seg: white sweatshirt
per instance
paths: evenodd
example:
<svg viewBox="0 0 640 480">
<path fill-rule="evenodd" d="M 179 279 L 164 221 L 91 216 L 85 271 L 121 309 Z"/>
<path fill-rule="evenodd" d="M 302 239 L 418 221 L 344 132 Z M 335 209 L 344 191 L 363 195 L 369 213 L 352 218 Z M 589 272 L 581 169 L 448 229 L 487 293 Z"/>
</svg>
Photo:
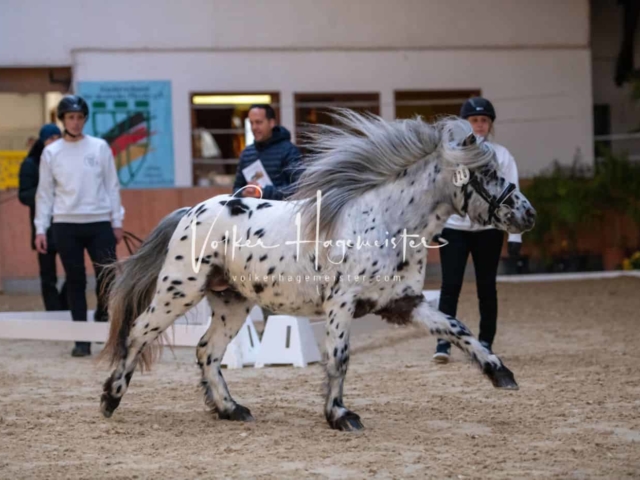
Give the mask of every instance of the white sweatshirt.
<svg viewBox="0 0 640 480">
<path fill-rule="evenodd" d="M 498 170 L 499 175 L 503 177 L 508 181 L 516 185 L 519 191 L 518 170 L 514 158 L 506 148 L 496 143 L 489 143 L 494 148 L 499 165 Z M 495 228 L 491 226 L 482 226 L 471 222 L 467 214 L 463 219 L 461 216 L 454 214 L 445 223 L 444 228 L 449 228 L 468 231 L 480 231 Z M 522 234 L 509 234 L 508 238 L 508 242 L 522 243 Z"/>
<path fill-rule="evenodd" d="M 76 142 L 71 142 L 59 139 L 45 148 L 41 158 L 39 170 L 39 182 L 36 195 L 36 210 L 34 222 L 37 234 L 44 234 L 52 222 L 59 223 L 86 223 L 111 221 L 113 228 L 121 228 L 125 209 L 121 208 L 120 187 L 113 156 L 110 148 L 104 140 L 85 134 L 83 139 Z"/>
</svg>

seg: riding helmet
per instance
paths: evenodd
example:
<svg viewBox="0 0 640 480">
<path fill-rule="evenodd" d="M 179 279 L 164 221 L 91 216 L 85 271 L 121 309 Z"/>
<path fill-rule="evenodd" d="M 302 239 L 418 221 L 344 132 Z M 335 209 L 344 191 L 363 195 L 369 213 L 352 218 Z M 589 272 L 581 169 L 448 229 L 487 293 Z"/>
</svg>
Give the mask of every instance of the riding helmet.
<svg viewBox="0 0 640 480">
<path fill-rule="evenodd" d="M 58 105 L 57 110 L 57 115 L 58 119 L 62 120 L 65 113 L 72 112 L 82 112 L 86 118 L 89 113 L 89 108 L 87 103 L 82 97 L 75 95 L 65 95 L 61 100 Z"/>
<path fill-rule="evenodd" d="M 465 101 L 461 108 L 460 115 L 464 120 L 471 116 L 480 115 L 489 117 L 493 121 L 495 121 L 496 116 L 494 108 L 490 101 L 482 97 L 472 97 Z"/>
</svg>

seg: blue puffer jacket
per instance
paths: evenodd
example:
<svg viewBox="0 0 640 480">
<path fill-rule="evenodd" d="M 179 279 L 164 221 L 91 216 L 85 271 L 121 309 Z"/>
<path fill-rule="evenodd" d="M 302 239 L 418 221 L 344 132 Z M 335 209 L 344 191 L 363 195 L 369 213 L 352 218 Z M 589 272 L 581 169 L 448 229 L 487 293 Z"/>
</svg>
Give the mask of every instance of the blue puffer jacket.
<svg viewBox="0 0 640 480">
<path fill-rule="evenodd" d="M 275 126 L 272 132 L 272 136 L 264 142 L 257 142 L 246 147 L 241 154 L 233 190 L 234 194 L 241 188 L 247 185 L 242 170 L 256 161 L 260 159 L 273 184 L 263 189 L 263 199 L 282 200 L 294 193 L 292 186 L 297 180 L 301 172 L 301 155 L 297 147 L 291 143 L 291 134 L 287 129 L 281 126 Z"/>
</svg>

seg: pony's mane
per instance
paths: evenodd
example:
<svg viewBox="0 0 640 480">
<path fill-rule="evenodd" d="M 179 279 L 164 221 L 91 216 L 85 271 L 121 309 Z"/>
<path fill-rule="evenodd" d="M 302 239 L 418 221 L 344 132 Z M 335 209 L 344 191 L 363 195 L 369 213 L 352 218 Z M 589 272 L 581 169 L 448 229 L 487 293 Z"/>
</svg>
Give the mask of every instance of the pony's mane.
<svg viewBox="0 0 640 480">
<path fill-rule="evenodd" d="M 469 123 L 456 117 L 444 118 L 433 124 L 428 124 L 420 118 L 386 121 L 372 114 L 360 114 L 347 109 L 334 109 L 332 116 L 337 122 L 337 126 L 322 125 L 317 127 L 316 131 L 308 134 L 310 155 L 304 159 L 303 171 L 296 185 L 296 192 L 290 199 L 306 201 L 299 203 L 307 234 L 315 232 L 317 202 L 316 191 L 321 190 L 320 231 L 327 235 L 331 234 L 342 210 L 350 201 L 361 196 L 366 192 L 396 179 L 410 167 L 438 152 L 444 168 L 454 168 L 462 164 L 471 169 L 487 164 L 493 158 L 493 151 L 483 143 L 462 147 L 463 140 L 473 133 Z"/>
</svg>

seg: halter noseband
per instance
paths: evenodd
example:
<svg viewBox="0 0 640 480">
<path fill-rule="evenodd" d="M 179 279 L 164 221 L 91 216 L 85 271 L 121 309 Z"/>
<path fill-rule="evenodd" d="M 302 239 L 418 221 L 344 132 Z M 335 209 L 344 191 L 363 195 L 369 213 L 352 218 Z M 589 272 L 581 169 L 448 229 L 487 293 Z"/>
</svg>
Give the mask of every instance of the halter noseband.
<svg viewBox="0 0 640 480">
<path fill-rule="evenodd" d="M 475 174 L 471 172 L 469 181 L 463 185 L 462 189 L 466 193 L 467 186 L 471 186 L 480 197 L 489 205 L 487 223 L 489 223 L 495 216 L 495 220 L 499 220 L 495 214 L 496 210 L 511 196 L 516 189 L 515 184 L 509 182 L 498 198 L 489 193 L 484 186 L 480 182 Z"/>
</svg>

